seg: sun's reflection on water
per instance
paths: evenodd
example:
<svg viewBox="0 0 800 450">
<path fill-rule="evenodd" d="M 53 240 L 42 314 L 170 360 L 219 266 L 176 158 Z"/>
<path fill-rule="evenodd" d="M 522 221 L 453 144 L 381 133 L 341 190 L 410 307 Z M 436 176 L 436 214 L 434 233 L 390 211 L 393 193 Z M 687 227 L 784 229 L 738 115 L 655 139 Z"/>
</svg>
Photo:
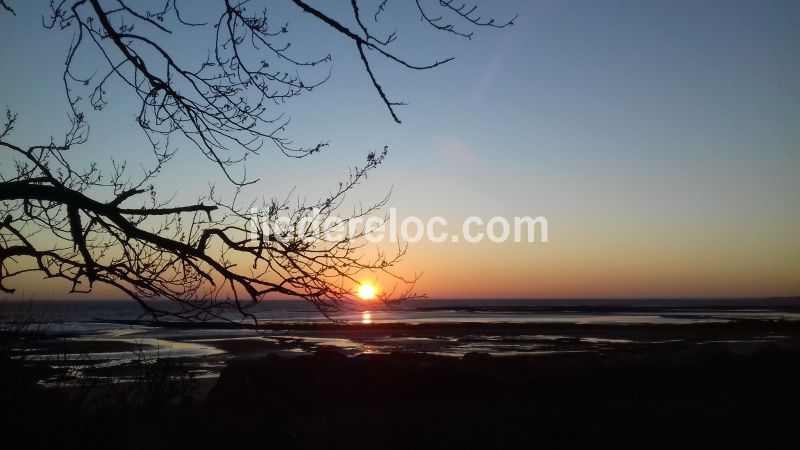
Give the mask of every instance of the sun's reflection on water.
<svg viewBox="0 0 800 450">
<path fill-rule="evenodd" d="M 362 324 L 371 324 L 373 323 L 371 313 L 370 311 L 363 311 L 362 314 Z"/>
</svg>

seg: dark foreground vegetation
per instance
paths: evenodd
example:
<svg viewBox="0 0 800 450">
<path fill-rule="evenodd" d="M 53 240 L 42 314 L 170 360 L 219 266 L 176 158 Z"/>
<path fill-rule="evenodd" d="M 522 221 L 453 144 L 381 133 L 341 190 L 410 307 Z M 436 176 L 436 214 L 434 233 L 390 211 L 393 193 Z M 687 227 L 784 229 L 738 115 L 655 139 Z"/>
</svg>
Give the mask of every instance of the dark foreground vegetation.
<svg viewBox="0 0 800 450">
<path fill-rule="evenodd" d="M 132 449 L 149 448 L 382 448 L 525 448 L 587 446 L 605 442 L 618 446 L 644 448 L 681 446 L 717 448 L 725 444 L 752 444 L 762 448 L 774 447 L 793 434 L 800 402 L 800 347 L 791 342 L 753 344 L 744 351 L 726 344 L 672 345 L 626 347 L 610 352 L 497 357 L 473 352 L 461 358 L 401 353 L 348 357 L 333 349 L 319 349 L 315 354 L 290 358 L 268 355 L 260 358 L 232 361 L 216 381 L 188 379 L 179 366 L 157 363 L 142 365 L 139 374 L 125 382 L 45 388 L 35 383 L 41 374 L 7 358 L 2 363 L 3 437 L 20 437 L 28 448 L 65 447 Z M 198 396 L 204 383 L 211 389 Z"/>
</svg>

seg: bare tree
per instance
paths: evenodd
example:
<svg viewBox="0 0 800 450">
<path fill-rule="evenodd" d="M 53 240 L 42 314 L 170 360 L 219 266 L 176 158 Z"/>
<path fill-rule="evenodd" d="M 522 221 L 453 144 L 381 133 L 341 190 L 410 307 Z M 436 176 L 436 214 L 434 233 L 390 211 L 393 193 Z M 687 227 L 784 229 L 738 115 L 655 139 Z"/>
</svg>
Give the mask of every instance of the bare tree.
<svg viewBox="0 0 800 450">
<path fill-rule="evenodd" d="M 217 0 L 221 14 L 206 22 L 186 15 L 176 0 L 163 0 L 151 8 L 121 0 L 51 0 L 44 27 L 73 33 L 62 76 L 72 116 L 72 125 L 62 141 L 20 146 L 10 140 L 17 116 L 8 111 L 0 133 L 0 149 L 4 154 L 0 178 L 0 291 L 13 292 L 7 281 L 29 271 L 69 281 L 72 292 L 89 292 L 97 282 L 111 285 L 140 302 L 154 316 L 175 315 L 192 321 L 224 316 L 228 308 L 248 317 L 247 307 L 274 293 L 310 301 L 327 315 L 352 299 L 351 288 L 359 272 L 384 272 L 396 280 L 399 287 L 381 295 L 385 303 L 412 297 L 415 277 L 405 278 L 392 271 L 406 249 L 400 245 L 388 255 L 378 251 L 364 252 L 364 231 L 331 240 L 327 228 L 306 226 L 309 214 L 320 222 L 339 214 L 345 195 L 383 162 L 387 151 L 368 153 L 365 164 L 354 168 L 330 195 L 316 202 L 291 206 L 288 200 L 239 205 L 241 187 L 258 181 L 247 177 L 242 161 L 250 154 L 257 154 L 266 142 L 290 157 L 302 157 L 320 151 L 328 142 L 299 147 L 284 135 L 289 121 L 279 108 L 289 98 L 311 91 L 330 78 L 330 55 L 305 60 L 290 54 L 289 28 L 263 9 L 255 13 L 247 9 L 256 2 Z M 146 134 L 156 157 L 151 169 L 135 179 L 122 163 L 114 162 L 109 174 L 93 163 L 84 168 L 70 160 L 69 150 L 86 142 L 89 131 L 82 108 L 104 109 L 111 80 L 121 81 L 141 100 L 136 122 Z M 237 191 L 235 198 L 224 200 L 211 191 L 188 206 L 158 199 L 155 186 L 157 175 L 174 154 L 169 137 L 182 136 L 218 166 Z M 315 18 L 340 37 L 351 41 L 376 91 L 397 123 L 396 101 L 390 100 L 372 69 L 371 58 L 382 58 L 412 70 L 430 69 L 448 62 L 450 58 L 419 64 L 390 50 L 398 32 L 379 37 L 369 31 L 360 1 L 350 0 L 351 27 L 301 0 L 290 0 L 291 4 Z M 464 26 L 501 28 L 510 25 L 513 19 L 502 23 L 481 19 L 476 8 L 446 1 L 414 1 L 422 21 L 441 31 L 468 38 L 473 35 L 450 20 L 461 21 Z M 203 31 L 214 37 L 206 59 L 186 65 L 165 44 L 174 33 Z M 260 228 L 254 239 L 248 228 L 254 206 L 266 212 L 265 222 L 282 215 L 290 217 L 290 226 L 278 235 Z M 98 68 L 75 64 L 82 51 L 97 53 Z M 374 24 L 387 14 L 388 0 L 382 0 L 368 16 Z M 388 199 L 346 215 L 350 219 L 374 214 Z M 165 309 L 155 306 L 152 299 L 170 299 L 176 307 Z M 15 15 L 13 6 L 2 0 L 2 10 Z"/>
</svg>

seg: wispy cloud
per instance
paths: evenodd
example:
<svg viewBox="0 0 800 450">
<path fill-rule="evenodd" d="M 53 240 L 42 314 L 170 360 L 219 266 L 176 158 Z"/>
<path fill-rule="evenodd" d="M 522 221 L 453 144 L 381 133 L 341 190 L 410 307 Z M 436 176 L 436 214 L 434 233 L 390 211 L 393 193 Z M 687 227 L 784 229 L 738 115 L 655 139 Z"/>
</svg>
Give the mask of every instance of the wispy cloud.
<svg viewBox="0 0 800 450">
<path fill-rule="evenodd" d="M 443 138 L 439 147 L 441 152 L 447 157 L 458 161 L 462 163 L 471 164 L 475 162 L 476 160 L 475 156 L 471 148 L 466 144 L 452 137 Z"/>
</svg>

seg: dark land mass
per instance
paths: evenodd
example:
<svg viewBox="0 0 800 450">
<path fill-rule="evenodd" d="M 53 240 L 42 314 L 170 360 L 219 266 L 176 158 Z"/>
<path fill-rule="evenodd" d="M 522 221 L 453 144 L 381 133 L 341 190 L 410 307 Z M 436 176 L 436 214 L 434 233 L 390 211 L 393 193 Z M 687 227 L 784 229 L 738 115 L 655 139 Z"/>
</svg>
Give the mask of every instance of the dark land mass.
<svg viewBox="0 0 800 450">
<path fill-rule="evenodd" d="M 410 353 L 345 355 L 339 348 L 318 347 L 314 354 L 292 357 L 255 353 L 257 348 L 242 349 L 242 357 L 230 361 L 217 380 L 193 380 L 181 361 L 137 365 L 136 382 L 43 389 L 37 382 L 43 369 L 11 359 L 2 359 L 2 434 L 7 439 L 20 439 L 28 448 L 65 447 L 139 449 L 178 448 L 379 449 L 449 448 L 573 448 L 602 444 L 638 448 L 752 446 L 771 449 L 795 441 L 800 394 L 800 324 L 792 321 L 743 320 L 734 322 L 679 325 L 441 324 L 359 326 L 324 324 L 317 330 L 331 336 L 390 331 L 402 335 L 446 334 L 464 336 L 478 330 L 510 337 L 538 333 L 615 337 L 638 341 L 586 351 L 510 356 L 469 353 L 462 358 Z"/>
<path fill-rule="evenodd" d="M 270 418 L 261 425 L 278 436 L 292 436 L 291 440 L 278 442 L 281 448 L 529 448 L 596 444 L 601 442 L 640 448 L 707 445 L 714 449 L 723 444 L 752 444 L 765 449 L 794 433 L 800 396 L 796 385 L 800 371 L 800 348 L 766 344 L 747 354 L 734 355 L 722 344 L 689 349 L 677 347 L 654 350 L 619 350 L 609 354 L 573 354 L 497 357 L 476 353 L 460 358 L 413 354 L 367 355 L 349 358 L 334 351 L 319 351 L 316 355 L 290 359 L 273 356 L 230 364 L 208 397 L 207 406 L 231 415 L 236 422 L 250 418 Z M 257 432 L 244 440 L 259 438 Z"/>
</svg>

